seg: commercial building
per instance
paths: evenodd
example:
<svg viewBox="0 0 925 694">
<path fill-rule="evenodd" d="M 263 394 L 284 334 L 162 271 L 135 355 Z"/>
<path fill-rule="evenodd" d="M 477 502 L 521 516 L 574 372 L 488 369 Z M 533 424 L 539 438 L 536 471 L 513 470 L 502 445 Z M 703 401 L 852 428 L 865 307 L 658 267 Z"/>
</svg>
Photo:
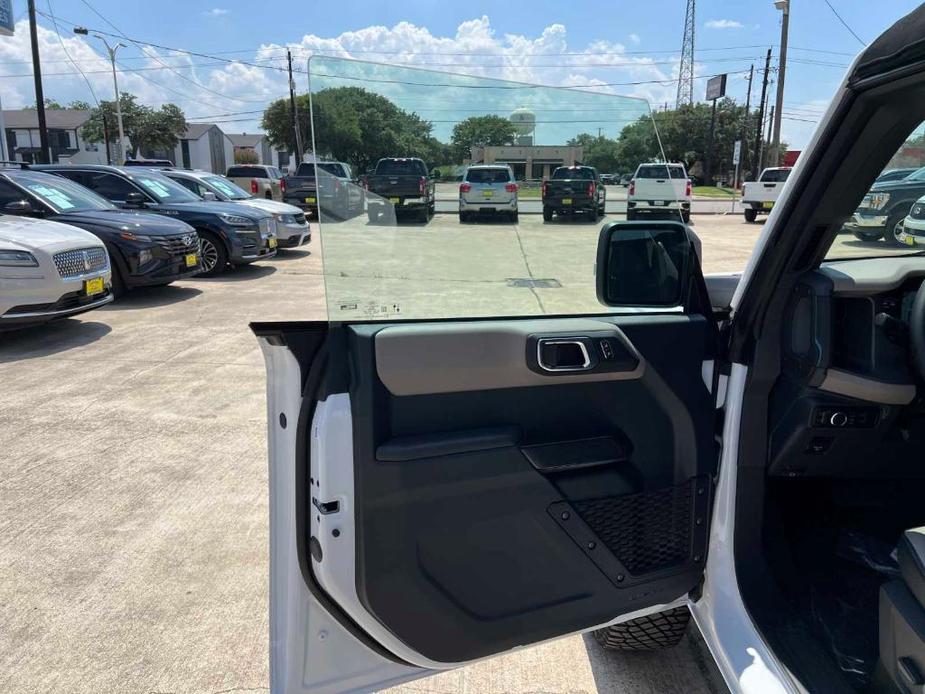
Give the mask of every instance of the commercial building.
<svg viewBox="0 0 925 694">
<path fill-rule="evenodd" d="M 583 156 L 583 146 L 543 145 L 515 146 L 495 146 L 475 147 L 471 148 L 471 163 L 498 164 L 506 164 L 510 166 L 518 180 L 541 180 L 549 177 L 555 168 L 561 166 L 571 166 L 580 162 Z"/>
</svg>

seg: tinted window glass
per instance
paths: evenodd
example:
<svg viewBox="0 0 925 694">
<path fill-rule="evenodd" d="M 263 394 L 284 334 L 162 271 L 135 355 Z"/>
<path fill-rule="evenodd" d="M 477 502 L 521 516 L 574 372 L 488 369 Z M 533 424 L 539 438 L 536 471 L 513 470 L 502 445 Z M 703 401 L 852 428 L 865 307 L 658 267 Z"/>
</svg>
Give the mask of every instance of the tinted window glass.
<svg viewBox="0 0 925 694">
<path fill-rule="evenodd" d="M 179 203 L 200 201 L 199 197 L 165 176 L 153 174 L 132 174 L 132 180 L 137 183 L 150 195 L 157 201 L 167 203 Z"/>
<path fill-rule="evenodd" d="M 318 163 L 317 167 L 329 173 L 334 176 L 341 177 L 346 177 L 347 175 L 342 165 L 338 163 Z"/>
<path fill-rule="evenodd" d="M 426 170 L 422 162 L 408 159 L 399 159 L 397 160 L 384 160 L 379 162 L 374 172 L 378 175 L 426 175 Z"/>
<path fill-rule="evenodd" d="M 181 177 L 177 177 L 169 176 L 169 178 L 195 194 L 201 196 L 205 190 L 197 181 Z"/>
<path fill-rule="evenodd" d="M 470 169 L 466 175 L 466 181 L 473 183 L 497 183 L 508 182 L 512 180 L 511 172 L 506 169 Z"/>
<path fill-rule="evenodd" d="M 594 172 L 591 168 L 583 167 L 578 167 L 574 168 L 557 168 L 553 175 L 553 179 L 565 179 L 592 180 L 594 177 Z"/>
<path fill-rule="evenodd" d="M 229 177 L 269 178 L 268 172 L 263 167 L 249 166 L 239 166 L 229 168 L 227 175 Z"/>
<path fill-rule="evenodd" d="M 25 200 L 32 202 L 27 195 L 20 190 L 5 181 L 0 180 L 0 213 L 3 213 L 3 207 L 10 203 Z"/>
<path fill-rule="evenodd" d="M 775 170 L 771 170 L 765 171 L 761 177 L 761 182 L 785 182 L 790 174 L 790 169 L 779 169 Z"/>
<path fill-rule="evenodd" d="M 108 200 L 124 202 L 129 192 L 140 192 L 127 180 L 115 175 L 107 173 L 89 173 L 84 180 L 85 184 L 94 191 Z"/>
<path fill-rule="evenodd" d="M 636 178 L 660 179 L 668 179 L 666 178 L 678 179 L 687 178 L 683 168 L 679 166 L 653 165 L 640 166 L 636 174 Z"/>
</svg>

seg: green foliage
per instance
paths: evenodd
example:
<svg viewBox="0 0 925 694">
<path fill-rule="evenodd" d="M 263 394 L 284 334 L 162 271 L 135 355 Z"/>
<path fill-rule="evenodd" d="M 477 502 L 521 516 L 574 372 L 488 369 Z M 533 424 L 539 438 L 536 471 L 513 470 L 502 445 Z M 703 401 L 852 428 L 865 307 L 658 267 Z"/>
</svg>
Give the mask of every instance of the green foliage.
<svg viewBox="0 0 925 694">
<path fill-rule="evenodd" d="M 62 110 L 66 109 L 73 110 L 91 110 L 91 106 L 88 102 L 80 100 L 74 100 L 65 105 L 63 105 L 55 100 L 56 99 L 46 97 L 43 102 L 46 109 L 51 109 Z M 36 110 L 38 105 L 34 102 L 30 105 L 25 107 L 26 110 Z"/>
<path fill-rule="evenodd" d="M 358 171 L 364 171 L 381 157 L 394 156 L 420 157 L 431 167 L 448 161 L 448 147 L 431 136 L 432 125 L 413 113 L 405 112 L 385 97 L 357 87 L 339 87 L 322 90 L 314 94 L 312 104 L 315 126 L 315 145 L 319 156 L 348 162 Z M 289 99 L 281 99 L 271 103 L 264 113 L 261 124 L 273 145 L 295 151 L 295 146 Z M 301 95 L 296 98 L 300 131 L 305 151 L 311 150 L 311 140 L 308 95 Z"/>
<path fill-rule="evenodd" d="M 601 173 L 622 172 L 629 169 L 623 163 L 623 156 L 619 142 L 604 136 L 594 136 L 587 133 L 583 133 L 568 141 L 568 146 L 579 146 L 583 147 L 582 163 L 594 167 Z"/>
<path fill-rule="evenodd" d="M 516 126 L 507 118 L 496 115 L 486 115 L 469 117 L 454 126 L 451 139 L 451 153 L 454 161 L 459 162 L 469 158 L 472 147 L 483 146 L 500 146 L 512 144 L 516 135 Z"/>
<path fill-rule="evenodd" d="M 183 111 L 174 104 L 166 104 L 156 109 L 137 103 L 137 96 L 124 92 L 119 95 L 125 135 L 129 140 L 134 152 L 153 150 L 173 149 L 187 129 L 187 125 Z M 92 109 L 90 118 L 82 129 L 81 134 L 84 139 L 91 142 L 103 142 L 103 115 L 105 114 L 108 135 L 111 142 L 118 139 L 118 123 L 114 101 L 102 101 L 100 107 Z"/>
</svg>

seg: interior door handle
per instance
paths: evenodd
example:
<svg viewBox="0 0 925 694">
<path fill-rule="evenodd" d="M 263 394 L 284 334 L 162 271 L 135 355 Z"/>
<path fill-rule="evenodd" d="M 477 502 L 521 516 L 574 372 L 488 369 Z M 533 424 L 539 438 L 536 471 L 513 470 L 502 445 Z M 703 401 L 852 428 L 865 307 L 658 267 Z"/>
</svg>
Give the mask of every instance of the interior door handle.
<svg viewBox="0 0 925 694">
<path fill-rule="evenodd" d="M 576 371 L 584 371 L 592 369 L 594 365 L 588 348 L 589 338 L 571 337 L 552 337 L 550 338 L 540 338 L 537 342 L 537 362 L 541 369 L 551 372 Z"/>
</svg>

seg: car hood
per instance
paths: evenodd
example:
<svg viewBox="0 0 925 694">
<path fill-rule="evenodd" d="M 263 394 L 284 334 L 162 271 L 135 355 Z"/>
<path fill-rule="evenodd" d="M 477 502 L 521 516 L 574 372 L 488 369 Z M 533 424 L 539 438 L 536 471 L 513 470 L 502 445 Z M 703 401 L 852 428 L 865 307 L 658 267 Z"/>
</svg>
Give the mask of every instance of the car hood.
<svg viewBox="0 0 925 694">
<path fill-rule="evenodd" d="M 207 214 L 218 214 L 223 213 L 249 217 L 257 221 L 272 216 L 270 213 L 254 208 L 242 208 L 238 203 L 230 202 L 206 201 L 197 202 L 162 204 L 160 208 L 179 211 L 196 212 Z"/>
<path fill-rule="evenodd" d="M 92 234 L 76 227 L 54 221 L 5 215 L 0 217 L 0 247 L 6 249 L 31 251 L 42 250 L 53 252 L 70 249 L 103 246 L 102 242 Z"/>
<path fill-rule="evenodd" d="M 875 183 L 870 187 L 870 192 L 887 192 L 901 190 L 908 188 L 920 188 L 925 186 L 925 181 L 917 180 L 914 181 L 902 180 L 896 181 L 888 181 L 879 183 Z"/>
<path fill-rule="evenodd" d="M 303 211 L 298 207 L 285 203 L 266 199 L 255 198 L 237 201 L 235 204 L 244 205 L 274 214 L 285 214 L 292 215 L 303 214 Z"/>
<path fill-rule="evenodd" d="M 80 212 L 65 212 L 55 215 L 55 221 L 89 227 L 101 231 L 134 231 L 151 236 L 171 236 L 190 232 L 193 228 L 188 224 L 177 219 L 150 214 L 120 210 L 85 210 Z"/>
</svg>

